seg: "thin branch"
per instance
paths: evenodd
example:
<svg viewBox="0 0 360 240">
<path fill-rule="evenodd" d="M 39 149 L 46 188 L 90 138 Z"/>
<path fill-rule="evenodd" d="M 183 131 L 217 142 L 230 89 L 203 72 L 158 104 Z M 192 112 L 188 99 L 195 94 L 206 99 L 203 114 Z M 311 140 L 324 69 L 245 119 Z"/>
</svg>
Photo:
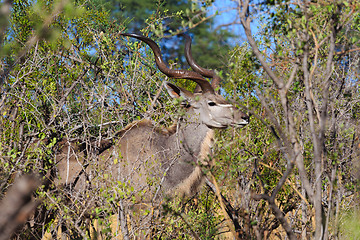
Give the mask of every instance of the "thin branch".
<svg viewBox="0 0 360 240">
<path fill-rule="evenodd" d="M 241 9 L 241 7 L 239 7 L 240 13 L 239 13 L 242 25 L 244 29 L 249 43 L 255 55 L 260 62 L 263 68 L 269 76 L 274 82 L 279 90 L 283 89 L 284 85 L 284 83 L 282 79 L 278 78 L 275 74 L 271 69 L 269 65 L 265 60 L 258 47 L 255 40 L 252 35 L 250 24 L 250 17 L 246 16 L 246 15 L 249 10 L 249 0 L 243 1 L 243 5 Z"/>
<path fill-rule="evenodd" d="M 325 75 L 325 81 L 324 79 L 325 84 L 323 92 L 323 105 L 321 109 L 320 134 L 320 141 L 323 141 L 325 133 L 326 124 L 327 112 L 329 96 L 330 79 L 333 71 L 333 59 L 335 51 L 335 44 L 337 31 L 334 26 L 332 29 L 330 36 L 330 45 L 329 50 L 326 67 L 324 75 Z"/>
<path fill-rule="evenodd" d="M 252 197 L 253 199 L 258 200 L 265 200 L 267 201 L 275 216 L 277 220 L 279 220 L 286 233 L 289 238 L 289 239 L 293 240 L 297 239 L 294 233 L 292 228 L 286 218 L 284 214 L 278 207 L 275 202 L 276 201 L 269 196 L 270 195 L 264 194 L 253 194 Z"/>
<path fill-rule="evenodd" d="M 207 186 L 211 189 L 213 193 L 218 196 L 218 193 L 220 197 L 221 198 L 218 197 L 218 200 L 221 201 L 224 206 L 223 212 L 225 210 L 227 215 L 231 220 L 235 228 L 237 238 L 242 237 L 242 238 L 247 237 L 247 233 L 243 231 L 240 225 L 239 224 L 239 213 L 240 213 L 241 217 L 246 220 L 250 223 L 249 216 L 244 211 L 240 212 L 239 211 L 240 210 L 235 210 L 231 204 L 221 193 L 218 187 L 217 187 L 206 177 L 205 179 Z"/>
<path fill-rule="evenodd" d="M 276 186 L 271 195 L 271 199 L 275 201 L 276 196 L 277 194 L 285 183 L 286 180 L 288 180 L 288 178 L 292 171 L 294 167 L 294 161 L 291 161 L 288 165 L 286 170 L 283 174 L 281 178 L 278 182 Z"/>
<path fill-rule="evenodd" d="M 16 229 L 27 221 L 29 216 L 33 211 L 40 203 L 40 201 L 32 201 L 31 197 L 33 192 L 40 186 L 40 182 L 37 177 L 32 175 L 28 175 L 20 178 L 16 180 L 14 184 L 8 191 L 6 195 L 2 200 L 0 204 L 0 240 L 5 240 L 9 239 Z"/>
<path fill-rule="evenodd" d="M 276 138 L 278 143 L 279 148 L 281 148 L 283 147 L 281 139 L 286 139 L 286 135 L 283 132 L 280 126 L 277 122 L 274 116 L 272 114 L 271 118 L 274 122 L 275 127 L 268 124 L 264 119 L 264 118 L 255 113 L 253 110 L 246 107 L 236 101 L 232 100 L 229 101 L 236 106 L 237 106 L 249 113 L 252 118 L 254 117 L 260 121 L 265 126 L 271 131 Z M 268 105 L 265 105 L 265 109 L 267 106 Z M 258 89 L 255 90 L 259 91 Z M 258 96 L 262 97 L 261 95 Z M 275 130 L 276 128 L 276 132 Z"/>
<path fill-rule="evenodd" d="M 236 20 L 233 21 L 229 23 L 223 24 L 218 25 L 213 31 L 216 32 L 220 29 L 223 28 L 230 26 L 235 25 L 241 24 L 241 22 Z"/>
<path fill-rule="evenodd" d="M 313 67 L 312 68 L 309 76 L 310 92 L 310 98 L 312 99 L 314 106 L 315 112 L 316 110 L 316 115 L 319 121 L 320 121 L 320 117 L 319 108 L 316 101 L 315 102 L 314 95 L 312 89 L 312 79 L 314 75 L 314 73 L 317 67 L 318 57 L 318 51 L 320 47 L 318 43 L 317 39 L 313 31 L 310 28 L 310 31 L 313 37 L 315 44 L 315 54 L 313 63 Z"/>
<path fill-rule="evenodd" d="M 49 27 L 56 18 L 62 11 L 68 0 L 61 0 L 55 7 L 55 8 L 51 14 L 44 21 L 41 27 L 40 31 L 33 33 L 35 34 L 31 37 L 29 39 L 25 44 L 25 45 L 20 51 L 15 58 L 15 61 L 9 66 L 3 70 L 0 74 L 0 85 L 2 85 L 9 74 L 14 67 L 26 57 L 26 55 L 31 48 L 40 40 L 44 37 L 49 30 Z"/>
<path fill-rule="evenodd" d="M 290 88 L 296 76 L 296 74 L 299 68 L 299 65 L 297 64 L 295 64 L 294 68 L 293 68 L 289 78 L 285 86 L 285 92 L 287 92 Z"/>
<path fill-rule="evenodd" d="M 309 206 L 309 203 L 303 194 L 301 194 L 295 185 L 287 178 L 286 181 L 288 185 L 289 183 L 289 187 L 290 185 L 291 187 L 299 196 L 306 204 L 307 205 Z M 283 175 L 283 174 L 280 170 L 270 166 L 271 165 L 266 164 L 262 162 L 259 162 L 260 165 L 261 163 L 261 165 L 273 170 L 274 171 L 278 172 L 282 177 Z"/>
<path fill-rule="evenodd" d="M 58 107 L 54 113 L 53 113 L 51 118 L 48 124 L 46 125 L 50 126 L 52 124 L 56 117 L 58 113 L 61 109 L 65 103 L 65 101 L 68 96 L 79 82 L 80 82 L 87 72 L 89 70 L 84 70 L 84 71 L 73 83 L 66 91 L 65 93 L 60 100 L 58 104 Z"/>
<path fill-rule="evenodd" d="M 217 183 L 215 178 L 211 172 L 209 173 L 212 179 L 212 183 L 213 183 L 216 189 L 216 191 L 215 193 L 219 201 L 220 205 L 221 208 L 227 224 L 231 231 L 235 239 L 239 239 L 239 237 L 235 230 L 235 226 L 233 222 L 230 218 L 230 216 L 226 210 L 225 208 L 224 201 L 220 193 L 220 190 Z"/>
<path fill-rule="evenodd" d="M 336 52 L 335 55 L 340 55 L 349 53 L 353 52 L 360 51 L 360 48 L 353 48 L 355 49 L 350 49 Z"/>
<path fill-rule="evenodd" d="M 123 202 L 123 200 L 120 196 L 119 201 L 119 208 L 118 206 L 119 212 L 120 224 L 122 235 L 124 240 L 128 240 L 130 239 L 129 236 L 128 223 L 127 225 L 126 213 Z"/>
</svg>

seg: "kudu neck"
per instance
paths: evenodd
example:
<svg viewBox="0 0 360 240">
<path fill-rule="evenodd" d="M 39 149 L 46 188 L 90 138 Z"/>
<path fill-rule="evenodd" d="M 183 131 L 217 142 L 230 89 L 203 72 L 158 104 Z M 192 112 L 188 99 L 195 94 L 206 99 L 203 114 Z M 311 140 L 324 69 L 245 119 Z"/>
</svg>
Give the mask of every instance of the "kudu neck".
<svg viewBox="0 0 360 240">
<path fill-rule="evenodd" d="M 200 116 L 195 114 L 194 109 L 189 109 L 185 114 L 178 122 L 178 130 L 176 135 L 180 143 L 180 147 L 197 157 L 200 161 L 204 158 L 210 153 L 213 142 L 214 130 L 210 128 L 200 120 Z"/>
</svg>

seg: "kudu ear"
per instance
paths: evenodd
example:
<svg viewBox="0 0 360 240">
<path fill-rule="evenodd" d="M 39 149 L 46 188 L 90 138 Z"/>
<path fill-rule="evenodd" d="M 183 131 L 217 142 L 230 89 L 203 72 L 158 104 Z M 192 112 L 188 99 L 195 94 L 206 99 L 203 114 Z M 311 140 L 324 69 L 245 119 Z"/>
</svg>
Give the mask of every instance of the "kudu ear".
<svg viewBox="0 0 360 240">
<path fill-rule="evenodd" d="M 181 97 L 185 99 L 183 100 L 191 101 L 193 97 L 194 94 L 191 92 L 183 88 L 177 86 L 169 82 L 165 82 L 165 86 L 169 94 L 172 98 L 179 98 Z"/>
</svg>

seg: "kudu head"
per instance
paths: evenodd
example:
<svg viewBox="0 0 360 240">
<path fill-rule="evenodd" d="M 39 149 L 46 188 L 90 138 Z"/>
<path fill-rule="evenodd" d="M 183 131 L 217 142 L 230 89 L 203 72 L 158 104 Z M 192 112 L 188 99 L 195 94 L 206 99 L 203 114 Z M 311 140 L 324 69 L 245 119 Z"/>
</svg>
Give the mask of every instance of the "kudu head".
<svg viewBox="0 0 360 240">
<path fill-rule="evenodd" d="M 191 53 L 191 37 L 184 35 L 186 39 L 185 48 L 185 56 L 189 65 L 195 71 L 181 70 L 175 70 L 167 67 L 162 58 L 161 51 L 158 45 L 153 40 L 141 35 L 131 33 L 123 33 L 120 35 L 136 38 L 148 44 L 152 50 L 155 56 L 155 60 L 159 70 L 169 77 L 179 79 L 187 79 L 196 82 L 198 85 L 194 93 L 173 84 L 169 82 L 165 82 L 165 86 L 170 96 L 174 98 L 182 99 L 185 106 L 189 107 L 194 115 L 192 118 L 199 122 L 204 124 L 211 128 L 225 128 L 229 126 L 238 127 L 243 127 L 249 123 L 249 117 L 214 91 L 214 90 L 222 79 L 212 70 L 204 69 L 195 62 Z M 211 84 L 203 77 L 212 78 L 213 80 Z"/>
</svg>

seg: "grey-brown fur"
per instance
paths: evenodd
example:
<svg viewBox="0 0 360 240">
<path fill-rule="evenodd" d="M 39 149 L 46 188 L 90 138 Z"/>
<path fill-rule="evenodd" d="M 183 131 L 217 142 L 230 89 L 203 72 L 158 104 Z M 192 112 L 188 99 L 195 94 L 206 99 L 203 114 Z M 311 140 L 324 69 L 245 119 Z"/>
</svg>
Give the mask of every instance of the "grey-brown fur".
<svg viewBox="0 0 360 240">
<path fill-rule="evenodd" d="M 156 199 L 160 199 L 165 195 L 193 195 L 199 188 L 203 180 L 202 165 L 211 165 L 209 158 L 214 135 L 213 128 L 225 128 L 229 126 L 244 127 L 248 122 L 248 116 L 232 105 L 214 91 L 212 87 L 202 76 L 201 68 L 198 73 L 189 71 L 164 69 L 160 52 L 156 44 L 151 40 L 142 36 L 133 34 L 125 34 L 123 35 L 137 38 L 147 43 L 154 51 L 159 69 L 169 76 L 175 78 L 186 78 L 197 82 L 202 89 L 202 93 L 193 93 L 168 82 L 164 84 L 171 97 L 183 99 L 187 109 L 186 114 L 175 124 L 169 128 L 156 127 L 150 120 L 142 120 L 130 124 L 117 134 L 117 139 L 111 144 L 105 143 L 95 161 L 90 161 L 80 145 L 65 141 L 59 145 L 59 153 L 56 157 L 59 179 L 57 184 L 67 185 L 80 193 L 90 187 L 95 188 L 106 187 L 115 191 L 118 187 L 132 189 L 139 202 L 148 202 Z M 192 67 L 197 64 L 191 60 Z"/>
</svg>

